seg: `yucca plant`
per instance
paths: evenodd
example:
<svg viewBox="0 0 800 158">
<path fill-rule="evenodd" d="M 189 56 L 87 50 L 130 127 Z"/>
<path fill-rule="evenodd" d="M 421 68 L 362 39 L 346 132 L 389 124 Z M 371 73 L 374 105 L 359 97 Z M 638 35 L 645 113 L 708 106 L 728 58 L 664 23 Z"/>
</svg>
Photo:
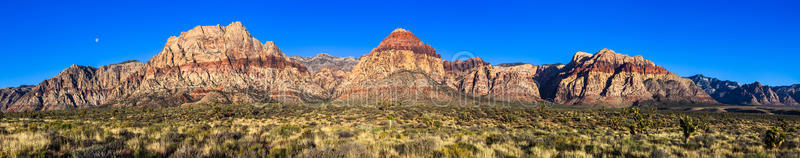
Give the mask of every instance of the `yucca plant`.
<svg viewBox="0 0 800 158">
<path fill-rule="evenodd" d="M 689 138 L 695 133 L 697 128 L 695 124 L 693 123 L 693 119 L 690 117 L 682 117 L 680 121 L 680 126 L 681 126 L 684 137 L 684 142 L 687 143 L 688 143 Z"/>
<path fill-rule="evenodd" d="M 763 139 L 765 146 L 768 149 L 773 149 L 781 146 L 781 145 L 784 141 L 786 137 L 786 133 L 776 127 L 772 127 L 772 129 L 766 131 L 766 132 Z"/>
</svg>

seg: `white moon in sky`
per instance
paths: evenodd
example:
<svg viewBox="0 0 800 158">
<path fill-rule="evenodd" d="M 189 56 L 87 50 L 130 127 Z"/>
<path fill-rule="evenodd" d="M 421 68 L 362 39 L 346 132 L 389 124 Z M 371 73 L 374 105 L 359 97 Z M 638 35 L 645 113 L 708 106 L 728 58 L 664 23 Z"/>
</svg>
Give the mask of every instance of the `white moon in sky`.
<svg viewBox="0 0 800 158">
<path fill-rule="evenodd" d="M 99 38 L 95 38 L 95 40 L 94 40 L 96 43 L 99 42 Z"/>
</svg>

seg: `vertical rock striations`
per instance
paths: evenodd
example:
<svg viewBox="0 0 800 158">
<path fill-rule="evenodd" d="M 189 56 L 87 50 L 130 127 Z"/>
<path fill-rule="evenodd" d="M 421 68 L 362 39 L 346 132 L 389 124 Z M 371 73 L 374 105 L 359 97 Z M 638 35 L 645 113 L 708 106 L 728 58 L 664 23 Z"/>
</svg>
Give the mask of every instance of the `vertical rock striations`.
<svg viewBox="0 0 800 158">
<path fill-rule="evenodd" d="M 730 95 L 731 91 L 742 86 L 737 82 L 727 80 L 723 81 L 716 78 L 707 77 L 699 74 L 693 76 L 687 77 L 690 79 L 699 87 L 705 91 L 716 100 L 721 103 L 731 104 L 732 101 L 724 100 Z"/>
<path fill-rule="evenodd" d="M 553 99 L 556 103 L 574 104 L 602 105 L 620 107 L 654 102 L 665 103 L 716 103 L 706 92 L 696 86 L 691 80 L 682 78 L 640 56 L 632 57 L 616 53 L 608 49 L 604 49 L 594 55 L 582 52 L 576 53 L 571 61 L 560 75 L 555 95 Z"/>
<path fill-rule="evenodd" d="M 739 105 L 782 105 L 795 106 L 800 105 L 797 101 L 799 96 L 797 92 L 800 89 L 798 85 L 786 86 L 770 87 L 757 82 L 750 84 L 741 85 L 737 82 L 729 81 L 722 81 L 716 78 L 708 77 L 699 74 L 688 77 L 690 79 L 707 92 L 720 103 Z"/>
<path fill-rule="evenodd" d="M 24 85 L 23 86 L 17 87 L 4 88 L 0 89 L 0 111 L 4 111 L 12 105 L 23 96 L 29 92 L 36 86 Z"/>
<path fill-rule="evenodd" d="M 36 86 L 31 88 L 30 92 L 26 93 L 7 108 L 6 111 L 50 110 L 79 108 L 96 107 L 105 104 L 108 99 L 113 96 L 114 88 L 125 82 L 135 72 L 143 67 L 143 63 L 136 61 L 127 61 L 122 63 L 103 66 L 97 68 L 86 66 L 73 65 L 61 72 L 56 76 L 42 82 Z"/>
<path fill-rule="evenodd" d="M 800 105 L 800 104 L 789 95 L 785 94 L 781 95 L 781 94 L 775 92 L 772 87 L 766 86 L 758 82 L 753 82 L 755 83 L 742 85 L 742 86 L 731 91 L 731 95 L 726 96 L 723 100 L 728 101 L 729 104 L 752 105 Z"/>
<path fill-rule="evenodd" d="M 773 87 L 774 91 L 780 95 L 778 96 L 784 100 L 789 101 L 790 99 L 788 98 L 790 98 L 796 102 L 800 102 L 800 84 L 793 84 L 795 85 L 787 86 L 781 86 Z M 799 104 L 793 104 L 792 105 L 796 106 Z"/>
<path fill-rule="evenodd" d="M 309 57 L 291 56 L 290 58 L 294 61 L 303 65 L 308 68 L 311 73 L 315 73 L 319 72 L 324 68 L 333 69 L 337 69 L 341 70 L 345 72 L 350 72 L 354 66 L 358 63 L 358 59 L 351 57 L 338 57 L 332 56 L 326 53 L 321 53 L 313 57 Z"/>
<path fill-rule="evenodd" d="M 448 94 L 441 90 L 447 86 L 441 85 L 446 75 L 440 55 L 430 46 L 424 43 L 409 31 L 402 29 L 396 29 L 387 37 L 374 49 L 369 53 L 361 57 L 358 63 L 353 68 L 340 88 L 336 90 L 336 95 L 339 100 L 354 101 L 383 100 L 437 100 L 450 98 Z"/>
<path fill-rule="evenodd" d="M 322 90 L 317 86 L 310 84 L 311 78 L 306 67 L 289 59 L 272 41 L 263 43 L 251 36 L 240 22 L 235 22 L 225 26 L 198 26 L 191 30 L 181 33 L 179 37 L 170 37 L 162 51 L 150 59 L 143 70 L 141 82 L 133 91 L 125 94 L 117 105 L 123 106 L 136 105 L 161 106 L 196 102 L 203 103 L 246 103 L 280 101 L 295 102 L 320 100 Z"/>
</svg>

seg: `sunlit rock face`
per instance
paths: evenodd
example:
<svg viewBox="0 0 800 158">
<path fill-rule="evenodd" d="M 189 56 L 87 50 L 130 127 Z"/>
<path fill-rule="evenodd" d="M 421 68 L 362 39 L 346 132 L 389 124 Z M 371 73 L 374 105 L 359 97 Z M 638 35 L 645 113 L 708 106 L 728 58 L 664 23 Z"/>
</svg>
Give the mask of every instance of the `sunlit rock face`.
<svg viewBox="0 0 800 158">
<path fill-rule="evenodd" d="M 340 88 L 336 90 L 336 95 L 338 100 L 398 100 L 421 99 L 442 99 L 446 100 L 450 96 L 444 91 L 446 87 L 442 83 L 446 74 L 443 65 L 440 55 L 430 46 L 424 43 L 409 31 L 402 29 L 396 29 L 368 54 L 362 56 L 359 61 L 348 75 L 346 80 L 342 84 Z"/>
<path fill-rule="evenodd" d="M 582 52 L 576 53 L 571 61 L 560 75 L 553 101 L 558 103 L 569 104 L 576 104 L 599 105 L 617 107 L 622 107 L 647 103 L 717 103 L 707 93 L 698 87 L 690 80 L 678 76 L 640 56 L 633 57 L 616 53 L 608 49 L 604 49 L 594 55 Z"/>
<path fill-rule="evenodd" d="M 186 32 L 181 33 L 179 37 L 170 37 L 162 51 L 149 60 L 141 73 L 141 82 L 134 86 L 130 86 L 114 105 L 121 106 L 127 106 L 146 105 L 150 106 L 163 105 L 177 105 L 199 101 L 207 101 L 223 103 L 249 103 L 278 101 L 285 102 L 304 102 L 321 100 L 323 90 L 312 83 L 311 76 L 305 66 L 291 60 L 271 41 L 263 43 L 251 36 L 240 22 L 235 22 L 225 26 L 198 26 Z"/>
<path fill-rule="evenodd" d="M 327 101 L 333 98 L 335 91 L 344 80 L 348 72 L 352 71 L 353 67 L 358 63 L 358 59 L 351 57 L 340 57 L 332 56 L 326 53 L 321 53 L 313 57 L 307 57 L 291 56 L 290 58 L 294 61 L 306 66 L 312 75 L 313 84 L 323 89 L 323 98 Z"/>
<path fill-rule="evenodd" d="M 16 90 L 16 100 L 6 100 L 5 103 L 12 103 L 4 110 L 11 111 L 50 110 L 80 108 L 97 107 L 105 104 L 114 94 L 115 88 L 126 82 L 135 72 L 140 71 L 144 64 L 137 61 L 127 61 L 122 63 L 102 66 L 98 68 L 86 66 L 73 65 L 59 73 L 57 76 L 44 81 L 33 87 L 24 88 L 27 90 Z M 14 99 L 13 95 L 9 98 Z"/>
<path fill-rule="evenodd" d="M 4 88 L 0 89 L 0 111 L 5 111 L 12 105 L 26 94 L 31 91 L 31 89 L 35 86 L 26 85 L 22 85 L 24 86 L 14 87 Z"/>
<path fill-rule="evenodd" d="M 792 100 L 794 100 L 795 104 L 785 104 L 787 105 L 796 106 L 800 106 L 800 95 L 800 84 L 793 84 L 795 85 L 787 86 L 781 86 L 773 87 L 774 91 L 778 94 L 781 99 L 785 101 L 782 102 L 788 103 Z"/>
<path fill-rule="evenodd" d="M 434 48 L 426 44 L 410 31 L 402 29 L 394 30 L 370 52 L 358 58 L 331 56 L 323 53 L 313 57 L 288 57 L 272 42 L 261 42 L 253 37 L 241 23 L 235 22 L 225 26 L 198 26 L 175 37 L 170 37 L 162 50 L 145 63 L 133 61 L 103 66 L 98 68 L 74 65 L 54 77 L 34 86 L 0 89 L 0 110 L 9 111 L 44 110 L 114 106 L 118 107 L 139 106 L 184 106 L 208 104 L 239 104 L 272 102 L 293 103 L 303 103 L 337 101 L 426 101 L 470 104 L 466 102 L 453 102 L 466 100 L 515 102 L 524 104 L 548 101 L 563 104 L 575 104 L 620 107 L 640 105 L 676 103 L 683 104 L 716 104 L 714 100 L 708 93 L 715 94 L 723 89 L 728 92 L 720 98 L 742 103 L 764 105 L 768 104 L 796 105 L 798 86 L 768 87 L 758 84 L 741 86 L 730 90 L 717 86 L 711 91 L 700 87 L 714 87 L 705 83 L 699 87 L 692 80 L 680 77 L 640 56 L 628 56 L 606 49 L 594 54 L 579 52 L 575 54 L 569 64 L 534 65 L 521 63 L 492 65 L 477 57 L 464 60 L 444 61 Z"/>
</svg>

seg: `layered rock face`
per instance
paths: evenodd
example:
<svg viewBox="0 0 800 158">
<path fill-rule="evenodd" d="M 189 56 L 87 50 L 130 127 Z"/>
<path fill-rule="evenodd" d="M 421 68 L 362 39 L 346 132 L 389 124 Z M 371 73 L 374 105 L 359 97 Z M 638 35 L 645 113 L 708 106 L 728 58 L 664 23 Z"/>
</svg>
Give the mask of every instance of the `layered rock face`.
<svg viewBox="0 0 800 158">
<path fill-rule="evenodd" d="M 538 101 L 542 101 L 539 84 L 536 79 L 547 74 L 543 72 L 548 69 L 548 66 L 539 65 L 521 64 L 523 65 L 505 66 L 482 66 L 475 69 L 457 81 L 455 86 L 458 91 L 464 94 L 498 101 L 516 102 L 523 103 L 529 103 Z"/>
<path fill-rule="evenodd" d="M 800 84 L 793 84 L 795 85 L 787 86 L 781 86 L 773 87 L 774 91 L 778 94 L 780 98 L 784 98 L 784 100 L 790 100 L 787 98 L 791 98 L 797 102 L 800 102 Z"/>
<path fill-rule="evenodd" d="M 758 82 L 753 82 L 755 83 L 742 85 L 742 86 L 731 91 L 731 95 L 729 95 L 722 99 L 723 100 L 727 101 L 731 104 L 750 105 L 800 105 L 799 103 L 790 96 L 785 94 L 781 95 L 773 91 L 772 87 L 766 86 Z"/>
<path fill-rule="evenodd" d="M 358 62 L 359 60 L 355 58 L 351 57 L 339 57 L 331 56 L 325 53 L 321 53 L 313 57 L 309 57 L 291 56 L 290 58 L 294 61 L 303 65 L 308 68 L 311 73 L 315 73 L 320 72 L 323 68 L 332 69 L 337 69 L 341 70 L 345 72 L 350 72 L 353 68 Z"/>
<path fill-rule="evenodd" d="M 441 84 L 446 76 L 443 64 L 439 54 L 430 46 L 424 43 L 412 33 L 403 29 L 396 29 L 380 43 L 378 47 L 374 49 L 368 54 L 362 56 L 340 88 L 336 90 L 338 100 L 372 100 L 376 99 L 383 100 L 434 99 L 446 99 L 448 95 L 439 90 L 446 87 Z"/>
<path fill-rule="evenodd" d="M 619 107 L 657 103 L 716 103 L 709 95 L 690 80 L 682 78 L 640 56 L 632 57 L 605 49 L 595 54 L 578 52 L 568 65 L 534 65 L 521 63 L 493 65 L 478 58 L 472 58 L 462 61 L 443 61 L 435 49 L 407 30 L 396 29 L 369 53 L 357 59 L 351 57 L 343 58 L 322 54 L 312 57 L 288 57 L 272 42 L 262 43 L 250 35 L 241 23 L 235 22 L 227 26 L 198 26 L 175 37 L 170 37 L 162 50 L 145 64 L 133 61 L 96 68 L 75 65 L 36 86 L 0 89 L 0 110 L 11 111 L 63 109 L 105 106 L 166 106 L 227 103 L 357 101 L 390 101 L 397 100 L 451 102 L 459 98 L 474 101 L 487 100 L 526 103 L 544 101 L 568 104 L 606 105 Z M 799 85 L 772 90 L 761 88 L 741 89 L 747 93 L 758 92 L 755 103 L 791 103 L 790 99 L 798 97 Z"/>
<path fill-rule="evenodd" d="M 800 90 L 799 85 L 773 87 L 767 86 L 757 82 L 750 84 L 741 85 L 737 82 L 729 81 L 722 81 L 716 78 L 708 77 L 701 75 L 694 75 L 687 78 L 694 80 L 692 81 L 702 88 L 720 103 L 740 105 L 786 105 L 793 106 L 800 105 L 797 101 L 798 95 L 797 91 Z"/>
<path fill-rule="evenodd" d="M 638 105 L 642 103 L 655 102 L 698 103 L 716 103 L 711 97 L 690 80 L 678 76 L 640 56 L 632 57 L 616 53 L 608 49 L 604 49 L 594 55 L 582 52 L 576 53 L 571 61 L 566 67 L 565 71 L 558 75 L 560 79 L 553 100 L 558 103 L 569 104 L 578 104 L 620 106 Z"/>
<path fill-rule="evenodd" d="M 6 109 L 18 100 L 27 93 L 31 91 L 31 89 L 35 86 L 26 85 L 25 85 L 18 87 L 4 88 L 0 89 L 0 111 L 6 111 Z"/>
<path fill-rule="evenodd" d="M 723 81 L 716 78 L 707 77 L 699 74 L 693 76 L 687 77 L 690 79 L 698 86 L 708 93 L 711 96 L 718 101 L 722 103 L 726 103 L 730 104 L 732 102 L 724 100 L 729 95 L 731 91 L 742 86 L 737 82 L 727 80 Z"/>
<path fill-rule="evenodd" d="M 289 59 L 272 41 L 263 43 L 251 36 L 240 22 L 234 22 L 227 26 L 198 26 L 193 29 L 183 33 L 178 37 L 170 37 L 162 51 L 150 59 L 143 70 L 141 82 L 133 91 L 124 95 L 122 101 L 115 104 L 122 106 L 129 105 L 171 105 L 201 101 L 215 103 L 247 103 L 277 101 L 293 102 L 312 101 L 319 100 L 323 92 L 321 88 L 308 83 L 312 82 L 310 75 L 306 67 Z"/>
<path fill-rule="evenodd" d="M 114 88 L 120 85 L 130 78 L 136 71 L 140 71 L 144 64 L 137 61 L 127 61 L 122 63 L 103 66 L 97 68 L 86 66 L 73 65 L 63 71 L 53 78 L 44 81 L 32 88 L 7 108 L 6 111 L 50 110 L 61 109 L 83 108 L 100 106 L 106 103 L 113 94 Z"/>
<path fill-rule="evenodd" d="M 491 66 L 491 64 L 487 62 L 484 62 L 481 58 L 477 57 L 467 59 L 464 61 L 459 60 L 455 61 L 443 61 L 443 67 L 446 73 L 446 77 L 455 78 L 460 77 L 466 75 L 471 72 L 476 68 L 487 66 Z"/>
</svg>

